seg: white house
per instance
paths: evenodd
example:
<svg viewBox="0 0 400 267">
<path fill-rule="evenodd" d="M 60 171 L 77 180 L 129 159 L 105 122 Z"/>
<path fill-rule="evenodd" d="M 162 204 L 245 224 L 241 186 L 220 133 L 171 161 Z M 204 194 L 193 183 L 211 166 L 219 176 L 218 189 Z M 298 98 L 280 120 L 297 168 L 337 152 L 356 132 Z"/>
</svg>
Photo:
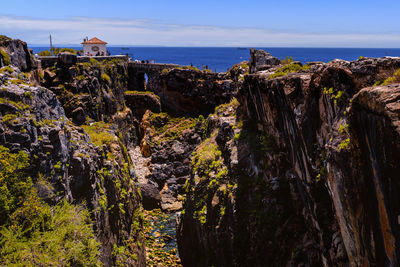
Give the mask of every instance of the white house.
<svg viewBox="0 0 400 267">
<path fill-rule="evenodd" d="M 86 38 L 82 44 L 83 46 L 84 55 L 87 56 L 106 56 L 107 54 L 106 46 L 107 42 L 105 42 L 95 37 L 89 40 Z"/>
</svg>

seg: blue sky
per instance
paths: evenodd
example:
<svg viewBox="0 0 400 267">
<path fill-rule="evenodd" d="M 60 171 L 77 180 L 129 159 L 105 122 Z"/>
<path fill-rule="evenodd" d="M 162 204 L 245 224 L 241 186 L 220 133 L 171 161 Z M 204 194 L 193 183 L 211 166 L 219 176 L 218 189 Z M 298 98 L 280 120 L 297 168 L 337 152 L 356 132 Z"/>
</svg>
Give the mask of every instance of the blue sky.
<svg viewBox="0 0 400 267">
<path fill-rule="evenodd" d="M 45 0 L 19 0 L 17 1 L 2 1 L 0 13 L 0 33 L 27 41 L 30 44 L 47 44 L 50 32 L 56 44 L 78 44 L 84 36 L 96 36 L 112 45 L 144 45 L 181 46 L 286 46 L 319 47 L 400 47 L 400 21 L 398 13 L 400 9 L 400 1 L 386 0 L 354 0 L 318 1 L 314 0 L 294 1 L 290 0 L 282 1 L 246 1 L 204 0 L 200 1 L 164 0 L 130 1 L 126 0 L 98 1 L 71 0 L 62 2 Z"/>
</svg>

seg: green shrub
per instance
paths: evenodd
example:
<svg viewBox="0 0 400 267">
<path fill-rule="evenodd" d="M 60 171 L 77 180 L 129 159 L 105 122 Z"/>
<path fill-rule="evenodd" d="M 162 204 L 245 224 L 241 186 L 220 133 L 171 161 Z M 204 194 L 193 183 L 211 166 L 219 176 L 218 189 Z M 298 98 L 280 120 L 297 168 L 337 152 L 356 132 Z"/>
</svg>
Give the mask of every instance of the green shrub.
<svg viewBox="0 0 400 267">
<path fill-rule="evenodd" d="M 114 135 L 109 132 L 109 125 L 108 125 L 103 122 L 96 122 L 89 125 L 82 125 L 82 127 L 88 134 L 93 144 L 98 145 L 96 146 L 109 145 L 117 140 L 116 139 Z"/>
<path fill-rule="evenodd" d="M 10 37 L 4 35 L 0 35 L 0 42 L 12 40 Z"/>
<path fill-rule="evenodd" d="M 390 77 L 385 80 L 380 84 L 377 84 L 383 86 L 388 85 L 394 83 L 399 83 L 400 81 L 400 69 L 399 69 L 394 72 L 393 76 Z"/>
<path fill-rule="evenodd" d="M 347 149 L 349 147 L 350 143 L 350 138 L 348 138 L 344 140 L 340 143 L 339 148 L 339 150 Z"/>
<path fill-rule="evenodd" d="M 52 54 L 49 50 L 45 50 L 40 52 L 37 54 L 40 56 L 52 56 Z"/>
<path fill-rule="evenodd" d="M 285 65 L 290 64 L 294 62 L 293 58 L 290 56 L 289 58 L 287 55 L 285 59 L 280 62 Z"/>
<path fill-rule="evenodd" d="M 19 210 L 18 217 L 25 219 L 21 221 L 17 220 L 12 226 L 4 228 L 0 231 L 0 243 L 2 244 L 0 252 L 0 264 L 9 265 L 15 265 L 66 266 L 100 266 L 99 255 L 99 243 L 95 240 L 94 232 L 89 217 L 89 212 L 82 207 L 72 205 L 64 200 L 55 206 L 52 213 L 50 207 L 41 201 L 33 194 L 24 202 L 24 206 Z M 30 230 L 30 234 L 27 237 L 25 227 L 28 223 L 34 223 Z"/>
<path fill-rule="evenodd" d="M 10 153 L 9 149 L 3 146 L 0 146 L 0 225 L 9 222 L 10 216 L 17 208 L 19 204 L 23 202 L 32 186 L 32 179 L 23 172 L 29 165 L 29 159 L 27 154 L 21 151 L 17 153 Z"/>
<path fill-rule="evenodd" d="M 285 76 L 288 74 L 286 73 L 281 71 L 277 71 L 279 72 L 276 72 L 268 76 L 270 77 L 267 78 L 272 79 Z"/>
<path fill-rule="evenodd" d="M 178 69 L 187 70 L 193 70 L 199 72 L 201 72 L 199 69 L 193 66 L 181 66 L 183 67 L 178 67 Z"/>
<path fill-rule="evenodd" d="M 3 61 L 5 65 L 9 65 L 10 63 L 10 58 L 7 52 L 6 52 L 1 49 L 0 48 L 0 52 L 2 59 L 3 57 Z"/>
<path fill-rule="evenodd" d="M 11 68 L 12 67 L 6 66 L 0 69 L 0 73 L 4 73 L 4 71 L 9 72 L 7 73 L 11 74 L 15 71 Z"/>
<path fill-rule="evenodd" d="M 76 54 L 76 51 L 72 48 L 61 48 L 59 51 L 59 53 L 66 52 L 74 54 Z"/>
<path fill-rule="evenodd" d="M 99 244 L 95 238 L 88 211 L 79 206 L 73 206 L 64 200 L 52 208 L 42 200 L 39 197 L 31 179 L 25 170 L 29 167 L 29 157 L 23 150 L 12 154 L 8 148 L 0 145 L 0 265 L 31 266 L 35 265 L 48 266 L 70 265 L 75 266 L 92 266 L 99 265 Z"/>
<path fill-rule="evenodd" d="M 99 63 L 97 60 L 91 57 L 89 58 L 90 64 L 95 65 Z"/>
<path fill-rule="evenodd" d="M 291 63 L 289 64 L 282 66 L 284 67 L 279 68 L 275 71 L 276 72 L 272 74 L 267 78 L 271 79 L 279 77 L 285 76 L 289 73 L 293 73 L 302 71 L 303 70 L 308 70 L 311 68 L 307 65 L 304 65 L 302 66 L 296 63 Z"/>
<path fill-rule="evenodd" d="M 160 97 L 153 92 L 151 91 L 125 91 L 126 96 L 127 95 L 131 94 L 133 95 L 137 94 L 150 95 L 155 96 L 159 101 L 160 99 Z"/>
<path fill-rule="evenodd" d="M 323 88 L 322 93 L 330 96 L 331 99 L 335 101 L 334 102 L 335 106 L 337 106 L 344 103 L 346 99 L 346 97 L 344 91 L 339 90 L 339 91 L 333 88 L 326 89 L 328 88 Z"/>
<path fill-rule="evenodd" d="M 110 85 L 111 83 L 111 79 L 109 75 L 105 73 L 102 73 L 101 75 L 101 79 L 106 82 Z"/>
</svg>

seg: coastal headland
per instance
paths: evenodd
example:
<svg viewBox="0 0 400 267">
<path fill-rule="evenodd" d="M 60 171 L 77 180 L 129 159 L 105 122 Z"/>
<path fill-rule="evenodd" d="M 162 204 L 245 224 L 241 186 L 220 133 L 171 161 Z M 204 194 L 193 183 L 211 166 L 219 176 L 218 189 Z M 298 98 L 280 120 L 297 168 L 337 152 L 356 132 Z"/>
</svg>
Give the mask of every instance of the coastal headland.
<svg viewBox="0 0 400 267">
<path fill-rule="evenodd" d="M 0 265 L 145 266 L 398 266 L 400 254 L 399 204 L 400 184 L 398 177 L 400 172 L 400 57 L 360 58 L 354 61 L 337 60 L 303 64 L 290 58 L 281 60 L 262 50 L 250 49 L 250 61 L 239 62 L 226 72 L 218 73 L 189 66 L 136 63 L 125 57 L 79 57 L 70 53 L 61 53 L 56 57 L 33 57 L 25 42 L 0 36 Z"/>
</svg>

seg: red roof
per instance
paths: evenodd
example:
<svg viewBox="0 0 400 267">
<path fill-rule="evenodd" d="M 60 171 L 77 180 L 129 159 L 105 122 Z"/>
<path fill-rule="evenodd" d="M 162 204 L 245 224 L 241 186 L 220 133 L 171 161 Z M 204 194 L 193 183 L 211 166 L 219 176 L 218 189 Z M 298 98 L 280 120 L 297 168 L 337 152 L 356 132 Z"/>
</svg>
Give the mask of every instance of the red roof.
<svg viewBox="0 0 400 267">
<path fill-rule="evenodd" d="M 82 43 L 83 44 L 104 44 L 104 45 L 108 43 L 106 42 L 105 42 L 95 37 L 91 39 Z"/>
</svg>

